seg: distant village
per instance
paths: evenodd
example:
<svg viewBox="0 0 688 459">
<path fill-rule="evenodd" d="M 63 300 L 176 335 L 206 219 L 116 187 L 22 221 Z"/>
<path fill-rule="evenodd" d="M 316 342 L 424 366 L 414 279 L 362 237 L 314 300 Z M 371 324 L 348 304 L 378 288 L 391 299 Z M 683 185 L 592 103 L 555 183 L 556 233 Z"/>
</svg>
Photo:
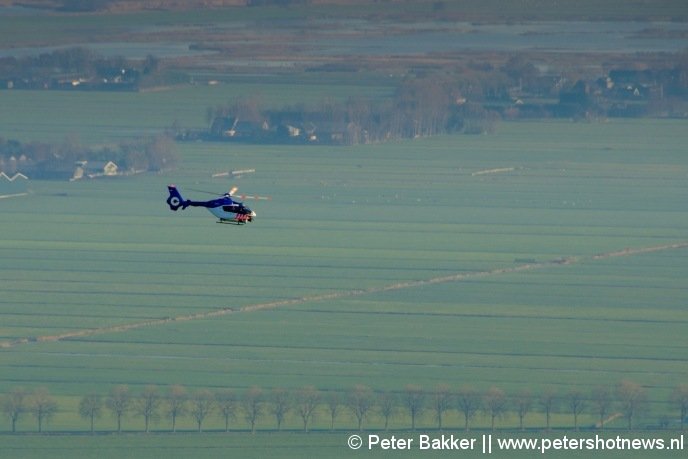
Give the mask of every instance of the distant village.
<svg viewBox="0 0 688 459">
<path fill-rule="evenodd" d="M 665 117 L 688 118 L 688 52 L 664 64 L 640 65 L 636 68 L 616 68 L 597 78 L 572 80 L 563 76 L 544 74 L 523 56 L 514 56 L 501 65 L 487 63 L 471 64 L 450 74 L 409 69 L 389 98 L 350 97 L 344 100 L 325 100 L 312 106 L 300 104 L 278 108 L 250 96 L 206 109 L 207 128 L 189 129 L 175 125 L 167 131 L 170 137 L 137 140 L 112 147 L 90 149 L 68 141 L 61 145 L 23 144 L 13 140 L 0 139 L 0 180 L 16 177 L 69 180 L 114 176 L 174 167 L 173 140 L 276 144 L 355 145 L 449 134 L 483 134 L 492 132 L 500 120 L 560 118 L 578 120 L 590 120 L 614 117 Z M 156 56 L 134 61 L 118 57 L 103 57 L 85 48 L 69 48 L 24 58 L 0 57 L 0 90 L 117 91 L 139 91 L 142 86 L 159 85 L 171 78 L 161 67 Z M 191 79 L 182 72 L 171 72 L 180 84 L 190 84 Z M 215 80 L 203 84 L 224 84 Z"/>
<path fill-rule="evenodd" d="M 105 177 L 113 177 L 167 169 L 174 167 L 176 160 L 174 145 L 171 139 L 162 137 L 143 138 L 109 147 L 97 148 L 84 147 L 74 142 L 67 141 L 57 145 L 33 142 L 24 144 L 17 141 L 0 139 L 0 181 L 11 182 L 18 180 L 38 179 L 49 180 L 68 180 L 72 181 Z"/>
<path fill-rule="evenodd" d="M 158 59 L 151 55 L 142 60 L 131 60 L 120 57 L 104 57 L 86 48 L 80 47 L 73 47 L 21 58 L 10 56 L 0 58 L 0 89 L 17 90 L 52 90 L 75 91 L 138 91 L 142 84 L 154 84 L 160 76 Z"/>
<path fill-rule="evenodd" d="M 615 117 L 688 117 L 688 65 L 655 70 L 617 69 L 593 81 L 578 80 L 572 83 L 562 76 L 540 76 L 532 64 L 510 62 L 501 69 L 492 69 L 490 73 L 504 73 L 501 78 L 485 76 L 480 87 L 472 82 L 431 75 L 409 78 L 401 82 L 390 100 L 351 98 L 340 102 L 330 101 L 315 107 L 296 106 L 277 109 L 261 108 L 259 101 L 248 98 L 207 110 L 208 130 L 176 130 L 176 140 L 194 140 L 287 144 L 291 143 L 349 145 L 454 133 L 467 134 L 482 134 L 491 132 L 499 120 L 561 118 L 579 120 L 601 119 Z"/>
</svg>

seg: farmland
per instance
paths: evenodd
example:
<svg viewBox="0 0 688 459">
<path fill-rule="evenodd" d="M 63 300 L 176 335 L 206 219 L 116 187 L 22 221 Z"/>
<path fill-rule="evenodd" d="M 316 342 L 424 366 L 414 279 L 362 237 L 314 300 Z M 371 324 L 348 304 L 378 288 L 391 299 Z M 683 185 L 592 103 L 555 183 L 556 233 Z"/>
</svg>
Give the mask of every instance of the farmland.
<svg viewBox="0 0 688 459">
<path fill-rule="evenodd" d="M 105 395 L 114 384 L 128 384 L 135 392 L 147 385 L 181 384 L 189 388 L 298 388 L 310 384 L 322 390 L 346 391 L 358 383 L 380 390 L 402 391 L 407 383 L 430 390 L 440 383 L 475 386 L 496 385 L 508 391 L 583 390 L 629 378 L 650 390 L 652 408 L 641 423 L 649 425 L 669 411 L 666 402 L 673 387 L 685 380 L 687 350 L 681 338 L 686 326 L 685 193 L 684 121 L 612 121 L 608 123 L 503 123 L 494 135 L 445 137 L 390 144 L 341 148 L 180 144 L 183 166 L 166 174 L 74 183 L 31 182 L 31 195 L 3 201 L 2 276 L 2 392 L 17 386 L 49 388 L 62 406 L 48 427 L 53 431 L 84 431 L 86 423 L 75 414 L 79 396 L 94 390 Z M 218 225 L 200 208 L 172 214 L 164 205 L 165 184 L 222 191 L 229 183 L 209 177 L 216 171 L 252 167 L 256 172 L 237 181 L 243 191 L 272 195 L 274 200 L 253 205 L 259 218 L 243 228 Z M 341 413 L 338 428 L 356 427 L 350 412 Z M 553 420 L 561 428 L 571 424 L 562 407 Z M 98 430 L 112 430 L 113 422 L 107 414 L 97 421 Z M 314 422 L 325 429 L 329 418 L 322 406 Z M 34 420 L 25 416 L 18 429 L 33 431 Z M 141 429 L 141 418 L 129 417 L 126 429 Z M 429 428 L 435 423 L 429 410 L 419 422 Z M 452 413 L 446 423 L 461 426 L 458 412 Z M 531 425 L 543 425 L 541 413 L 532 414 Z M 267 413 L 258 428 L 274 428 Z M 220 428 L 220 419 L 213 416 L 206 429 Z M 393 425 L 403 428 L 409 421 L 401 414 Z M 286 426 L 298 429 L 299 422 L 293 413 Z M 368 425 L 381 427 L 381 418 L 372 416 Z M 243 419 L 236 419 L 236 429 L 246 429 Z M 161 418 L 153 429 L 167 429 Z M 194 429 L 187 418 L 181 428 Z M 501 422 L 513 427 L 513 416 Z"/>
<path fill-rule="evenodd" d="M 350 146 L 316 145 L 262 145 L 234 142 L 176 142 L 177 168 L 160 172 L 74 181 L 0 180 L 0 451 L 16 457 L 353 457 L 416 457 L 414 451 L 351 452 L 345 442 L 358 428 L 356 415 L 347 403 L 357 387 L 369 390 L 377 405 L 391 393 L 397 406 L 388 419 L 378 405 L 363 418 L 362 434 L 439 435 L 432 400 L 443 386 L 454 392 L 470 388 L 485 396 L 490 388 L 507 394 L 509 408 L 492 419 L 486 409 L 477 412 L 465 437 L 478 439 L 496 425 L 496 435 L 547 438 L 600 435 L 671 439 L 679 434 L 678 406 L 669 399 L 687 381 L 688 273 L 688 120 L 666 116 L 662 119 L 502 119 L 487 134 L 441 135 Z M 392 35 L 374 34 L 373 64 L 358 71 L 305 71 L 303 66 L 326 62 L 338 52 L 367 52 L 368 23 L 355 10 L 333 5 L 309 7 L 60 15 L 0 15 L 0 44 L 7 47 L 70 44 L 102 28 L 97 44 L 124 48 L 151 40 L 163 43 L 179 31 L 189 43 L 253 38 L 255 24 L 309 44 L 299 56 L 274 51 L 276 36 L 260 33 L 254 48 L 234 50 L 236 60 L 213 54 L 170 60 L 167 65 L 187 65 L 194 83 L 135 92 L 0 90 L 0 137 L 25 142 L 69 143 L 70 138 L 100 148 L 134 137 L 159 134 L 174 123 L 192 129 L 207 129 L 206 110 L 242 97 L 260 99 L 268 108 L 354 98 L 389 99 L 402 77 L 387 53 L 405 46 L 408 30 L 398 31 L 395 19 L 415 16 L 418 5 L 408 4 L 393 14 L 377 3 L 371 10 Z M 201 425 L 188 410 L 174 424 L 161 403 L 147 433 L 144 417 L 133 408 L 124 414 L 120 434 L 111 409 L 104 406 L 91 427 L 79 407 L 87 393 L 106 398 L 117 388 L 126 387 L 134 397 L 153 386 L 162 397 L 179 385 L 191 396 L 232 392 L 239 398 L 259 389 L 264 397 L 253 435 L 243 404 L 226 425 L 217 405 Z M 245 226 L 221 225 L 203 209 L 168 210 L 166 186 L 174 182 L 186 199 L 203 200 L 237 185 L 240 193 L 272 196 L 270 201 L 246 202 L 258 216 Z M 37 417 L 23 411 L 13 431 L 4 401 L 19 388 L 29 394 L 47 390 L 57 407 L 37 431 Z M 308 387 L 322 396 L 307 427 L 294 405 L 277 426 L 272 397 L 282 389 L 294 400 Z M 402 55 L 407 77 L 446 63 L 484 57 L 500 62 L 498 54 L 432 54 Z M 341 14 L 360 27 L 320 55 L 315 51 L 334 14 Z M 634 432 L 627 432 L 626 412 L 616 391 L 622 381 L 642 389 L 642 408 L 632 417 Z M 634 42 L 626 34 L 613 51 L 597 52 L 585 71 L 631 59 L 620 50 Z M 571 7 L 553 17 L 535 9 L 504 13 L 508 18 L 585 19 L 585 13 Z M 455 401 L 443 415 L 446 433 L 464 431 L 464 418 Z M 412 433 L 406 398 L 411 387 L 426 395 Z M 629 451 L 563 451 L 547 454 L 556 457 L 629 457 Z M 647 12 L 590 4 L 601 16 L 625 20 Z M 681 2 L 668 1 L 663 9 L 651 9 L 655 19 L 686 16 Z M 615 403 L 602 417 L 596 412 L 594 393 L 609 388 Z M 459 21 L 485 19 L 493 3 L 469 2 L 473 11 Z M 533 397 L 521 432 L 515 403 L 526 394 Z M 586 406 L 574 422 L 568 398 L 578 392 L 584 395 Z M 547 418 L 539 397 L 553 392 L 559 401 Z M 585 60 L 585 52 L 552 60 L 563 67 Z M 430 40 L 447 24 L 430 22 L 421 34 Z M 336 420 L 325 403 L 329 395 L 341 397 Z M 672 457 L 672 451 L 641 451 L 635 457 Z M 258 51 L 256 67 L 242 67 L 240 60 Z M 229 178 L 217 174 L 247 169 L 256 172 Z M 499 457 L 533 457 L 526 451 L 495 454 Z M 310 34 L 298 33 L 300 20 L 315 27 Z M 490 34 L 476 21 L 473 38 Z M 287 56 L 294 67 L 269 67 Z M 523 33 L 519 39 L 547 41 L 535 33 Z M 674 38 L 647 39 L 661 48 Z M 464 13 L 447 2 L 450 18 Z M 662 24 L 667 34 L 684 26 Z"/>
</svg>

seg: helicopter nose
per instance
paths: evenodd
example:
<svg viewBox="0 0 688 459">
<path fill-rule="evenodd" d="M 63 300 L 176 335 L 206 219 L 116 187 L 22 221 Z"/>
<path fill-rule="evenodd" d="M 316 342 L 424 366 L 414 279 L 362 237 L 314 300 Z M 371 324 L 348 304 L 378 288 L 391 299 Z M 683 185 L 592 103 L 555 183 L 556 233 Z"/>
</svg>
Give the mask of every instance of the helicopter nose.
<svg viewBox="0 0 688 459">
<path fill-rule="evenodd" d="M 255 211 L 251 211 L 251 212 L 250 216 L 252 217 L 256 217 L 256 213 Z"/>
</svg>

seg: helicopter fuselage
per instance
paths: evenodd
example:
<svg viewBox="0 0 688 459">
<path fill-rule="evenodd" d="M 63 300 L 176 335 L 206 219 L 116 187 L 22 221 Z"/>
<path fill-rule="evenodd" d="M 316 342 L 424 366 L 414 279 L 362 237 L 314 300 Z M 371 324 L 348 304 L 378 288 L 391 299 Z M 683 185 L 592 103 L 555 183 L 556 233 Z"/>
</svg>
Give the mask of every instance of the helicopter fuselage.
<svg viewBox="0 0 688 459">
<path fill-rule="evenodd" d="M 185 209 L 188 207 L 203 207 L 219 219 L 218 223 L 226 223 L 243 224 L 252 221 L 256 213 L 239 201 L 234 201 L 229 193 L 225 193 L 222 197 L 207 201 L 199 201 L 185 200 L 174 185 L 168 185 L 169 195 L 167 202 L 171 210 L 175 211 L 180 208 Z"/>
<path fill-rule="evenodd" d="M 244 204 L 233 200 L 230 197 L 226 196 L 225 197 L 211 201 L 210 202 L 214 205 L 206 205 L 203 203 L 195 203 L 202 207 L 206 207 L 210 213 L 217 217 L 221 223 L 235 223 L 242 224 L 247 222 L 251 222 L 256 215 L 254 211 L 243 205 Z M 193 206 L 195 204 L 189 204 Z"/>
</svg>

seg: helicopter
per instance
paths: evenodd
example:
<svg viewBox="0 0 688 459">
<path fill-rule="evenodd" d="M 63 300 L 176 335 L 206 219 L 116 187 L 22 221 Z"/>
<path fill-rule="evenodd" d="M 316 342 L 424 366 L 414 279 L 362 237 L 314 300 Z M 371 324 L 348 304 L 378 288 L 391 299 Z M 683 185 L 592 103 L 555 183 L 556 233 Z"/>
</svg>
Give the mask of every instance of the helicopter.
<svg viewBox="0 0 688 459">
<path fill-rule="evenodd" d="M 189 207 L 203 207 L 207 208 L 209 212 L 218 218 L 218 223 L 224 223 L 240 225 L 250 222 L 256 217 L 256 213 L 242 203 L 234 200 L 234 194 L 237 190 L 237 187 L 233 187 L 229 192 L 222 194 L 218 198 L 207 201 L 195 201 L 184 199 L 175 185 L 168 185 L 169 196 L 166 201 L 171 211 L 176 211 L 181 208 L 183 210 Z M 245 199 L 258 199 L 265 200 L 270 198 L 261 196 L 240 196 Z"/>
</svg>

